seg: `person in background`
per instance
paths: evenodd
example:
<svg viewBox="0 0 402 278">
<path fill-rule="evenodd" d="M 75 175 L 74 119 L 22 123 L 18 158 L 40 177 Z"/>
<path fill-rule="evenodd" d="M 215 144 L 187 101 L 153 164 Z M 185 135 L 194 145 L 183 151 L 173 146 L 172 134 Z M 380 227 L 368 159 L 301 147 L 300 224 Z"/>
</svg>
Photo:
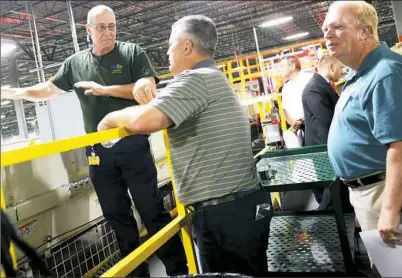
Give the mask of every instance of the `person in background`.
<svg viewBox="0 0 402 278">
<path fill-rule="evenodd" d="M 268 241 L 270 217 L 269 197 L 261 188 L 258 182 L 251 146 L 249 121 L 243 110 L 226 77 L 217 67 L 213 59 L 217 42 L 217 33 L 215 25 L 211 19 L 200 15 L 195 15 L 182 18 L 173 24 L 169 42 L 168 54 L 170 63 L 170 70 L 175 78 L 148 104 L 139 107 L 135 106 L 108 114 L 99 124 L 98 129 L 105 130 L 117 127 L 123 127 L 133 134 L 147 134 L 164 129 L 168 130 L 169 144 L 171 152 L 172 166 L 178 200 L 194 211 L 192 221 L 203 273 L 217 272 L 236 273 L 254 276 L 267 276 L 267 261 L 266 252 Z"/>
<path fill-rule="evenodd" d="M 302 99 L 305 121 L 305 145 L 308 146 L 327 144 L 327 140 L 330 127 L 338 97 L 331 85 L 331 81 L 335 82 L 339 80 L 342 74 L 342 67 L 340 62 L 335 58 L 328 55 L 325 55 L 319 60 L 317 68 L 318 72 L 314 74 L 303 90 Z M 322 200 L 324 189 L 314 189 L 313 191 L 316 201 L 320 204 Z"/>
<path fill-rule="evenodd" d="M 86 29 L 94 45 L 75 54 L 66 59 L 58 71 L 49 81 L 27 88 L 14 88 L 0 91 L 2 98 L 23 99 L 34 101 L 41 101 L 55 97 L 62 91 L 74 90 L 81 104 L 86 133 L 96 132 L 99 123 L 108 113 L 134 105 L 144 103 L 156 96 L 156 74 L 144 50 L 136 44 L 116 41 L 116 18 L 112 9 L 103 5 L 92 8 L 88 13 Z M 149 144 L 148 136 L 139 134 L 124 138 L 116 143 L 112 148 L 106 148 L 99 144 L 87 147 L 87 156 L 97 158 L 89 166 L 89 174 L 95 189 L 105 218 L 115 232 L 118 245 L 122 256 L 125 257 L 140 245 L 139 233 L 136 221 L 132 213 L 131 199 L 128 194 L 129 189 L 135 205 L 145 225 L 150 237 L 172 220 L 168 211 L 164 210 L 163 201 L 158 189 L 157 174 Z M 176 235 L 156 253 L 163 262 L 169 276 L 189 273 L 180 236 Z M 145 262 L 130 275 L 137 276 L 149 276 L 148 268 Z"/>
<path fill-rule="evenodd" d="M 295 55 L 290 55 L 292 56 L 287 56 L 281 59 L 280 65 L 282 78 L 285 82 L 282 89 L 282 107 L 284 116 L 287 123 L 292 130 L 299 133 L 299 137 L 301 137 L 301 145 L 304 146 L 304 135 L 305 134 L 300 134 L 300 130 L 304 133 L 304 114 L 302 102 L 302 93 L 304 88 L 312 76 L 313 73 L 301 72 L 301 64 L 299 58 Z"/>
<path fill-rule="evenodd" d="M 342 77 L 342 65 L 337 59 L 328 55 L 324 55 L 318 63 L 317 71 L 307 84 L 303 91 L 302 100 L 304 110 L 305 122 L 305 142 L 306 146 L 310 146 L 323 144 L 327 144 L 328 135 L 334 112 L 335 107 L 338 100 L 338 96 L 331 84 L 331 82 L 336 82 Z"/>
<path fill-rule="evenodd" d="M 401 222 L 402 194 L 402 56 L 391 51 L 386 44 L 380 42 L 378 36 L 378 18 L 375 8 L 370 4 L 364 1 L 338 1 L 331 4 L 329 10 L 322 27 L 326 44 L 330 55 L 352 69 L 354 73 L 347 81 L 336 106 L 335 111 L 328 138 L 328 152 L 335 174 L 349 187 L 350 195 L 350 201 L 354 208 L 359 223 L 363 231 L 377 229 L 384 241 L 394 244 L 402 244 L 402 232 L 399 226 Z"/>
</svg>

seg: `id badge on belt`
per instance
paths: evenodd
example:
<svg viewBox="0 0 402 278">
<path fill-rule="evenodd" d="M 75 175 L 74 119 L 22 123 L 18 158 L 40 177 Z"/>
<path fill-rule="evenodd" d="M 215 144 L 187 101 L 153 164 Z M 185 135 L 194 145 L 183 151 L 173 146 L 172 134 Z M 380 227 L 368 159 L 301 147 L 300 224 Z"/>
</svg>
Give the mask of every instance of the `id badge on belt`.
<svg viewBox="0 0 402 278">
<path fill-rule="evenodd" d="M 91 147 L 91 154 L 92 155 L 88 156 L 88 164 L 91 165 L 100 165 L 100 159 L 98 155 L 97 156 L 94 150 L 93 145 Z"/>
<path fill-rule="evenodd" d="M 272 214 L 271 207 L 269 203 L 261 203 L 263 204 L 258 204 L 256 207 L 256 211 L 255 220 L 259 220 L 264 218 L 272 216 Z"/>
</svg>

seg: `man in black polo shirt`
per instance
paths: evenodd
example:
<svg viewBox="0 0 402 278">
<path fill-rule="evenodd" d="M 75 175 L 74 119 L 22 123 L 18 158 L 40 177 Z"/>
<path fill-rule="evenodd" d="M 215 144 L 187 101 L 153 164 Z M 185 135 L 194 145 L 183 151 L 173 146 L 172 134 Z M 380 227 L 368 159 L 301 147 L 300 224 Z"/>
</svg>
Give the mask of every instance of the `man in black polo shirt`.
<svg viewBox="0 0 402 278">
<path fill-rule="evenodd" d="M 51 80 L 28 88 L 14 88 L 1 91 L 2 98 L 25 99 L 34 101 L 45 100 L 58 95 L 61 90 L 67 91 L 73 89 L 79 98 L 83 114 L 86 133 L 96 132 L 99 123 L 106 114 L 134 105 L 146 103 L 156 95 L 156 74 L 143 49 L 135 44 L 116 41 L 116 22 L 113 10 L 106 6 L 96 6 L 89 11 L 88 16 L 87 33 L 92 37 L 93 47 L 79 52 L 67 58 L 57 73 Z M 157 173 L 151 153 L 147 135 L 133 135 L 120 140 L 111 148 L 106 148 L 99 144 L 87 147 L 87 156 L 99 157 L 98 161 L 89 166 L 90 176 L 95 188 L 105 218 L 115 231 L 121 253 L 124 257 L 139 246 L 139 233 L 135 219 L 131 212 L 131 202 L 128 195 L 127 189 L 129 189 L 135 205 L 150 235 L 154 234 L 172 220 L 170 214 L 164 209 L 163 204 L 157 185 Z M 166 271 L 169 276 L 188 273 L 183 246 L 178 234 L 161 248 L 156 253 L 166 266 Z M 145 263 L 131 275 L 140 276 L 148 275 Z"/>
</svg>

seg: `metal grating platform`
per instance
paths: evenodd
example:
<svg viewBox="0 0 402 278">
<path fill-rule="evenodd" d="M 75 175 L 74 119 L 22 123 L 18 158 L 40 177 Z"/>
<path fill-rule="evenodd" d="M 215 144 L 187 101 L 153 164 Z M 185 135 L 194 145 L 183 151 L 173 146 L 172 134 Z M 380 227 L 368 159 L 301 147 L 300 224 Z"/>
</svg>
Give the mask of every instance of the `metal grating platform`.
<svg viewBox="0 0 402 278">
<path fill-rule="evenodd" d="M 345 272 L 344 263 L 335 220 L 334 216 L 328 215 L 322 215 L 318 216 L 274 216 L 271 221 L 269 243 L 267 252 L 268 268 L 270 272 Z M 350 246 L 354 246 L 354 224 L 352 215 L 345 215 L 345 220 Z"/>
<path fill-rule="evenodd" d="M 318 153 L 313 153 L 266 158 L 262 158 L 257 164 L 257 168 L 258 172 L 267 172 L 268 178 L 262 180 L 265 185 L 279 185 L 288 184 L 305 183 L 323 181 L 333 181 L 334 176 L 327 152 L 316 152 Z"/>
<path fill-rule="evenodd" d="M 117 244 L 116 238 L 114 233 L 108 224 L 103 220 L 80 235 L 75 237 L 60 245 L 55 247 L 50 250 L 50 255 L 43 256 L 43 259 L 50 270 L 56 277 L 81 277 L 107 258 L 119 250 Z M 35 270 L 30 269 L 30 266 L 26 267 L 25 265 L 19 268 L 19 277 L 39 277 L 39 273 Z"/>
</svg>

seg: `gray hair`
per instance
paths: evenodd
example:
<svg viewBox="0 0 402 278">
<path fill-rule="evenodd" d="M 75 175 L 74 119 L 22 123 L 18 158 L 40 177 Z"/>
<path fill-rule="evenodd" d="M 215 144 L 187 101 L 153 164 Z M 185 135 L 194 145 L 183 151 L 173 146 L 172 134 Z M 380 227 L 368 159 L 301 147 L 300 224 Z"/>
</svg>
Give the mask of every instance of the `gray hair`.
<svg viewBox="0 0 402 278">
<path fill-rule="evenodd" d="M 90 9 L 87 16 L 87 24 L 93 24 L 94 20 L 94 17 L 99 14 L 105 11 L 107 11 L 115 15 L 113 9 L 105 5 L 99 5 Z"/>
<path fill-rule="evenodd" d="M 173 24 L 172 29 L 173 29 L 179 26 L 181 27 L 183 32 L 191 36 L 192 41 L 196 48 L 204 55 L 213 57 L 214 56 L 217 43 L 217 32 L 216 27 L 213 21 L 209 18 L 205 16 L 201 15 L 189 15 L 191 16 L 186 16 L 180 19 Z"/>
</svg>

